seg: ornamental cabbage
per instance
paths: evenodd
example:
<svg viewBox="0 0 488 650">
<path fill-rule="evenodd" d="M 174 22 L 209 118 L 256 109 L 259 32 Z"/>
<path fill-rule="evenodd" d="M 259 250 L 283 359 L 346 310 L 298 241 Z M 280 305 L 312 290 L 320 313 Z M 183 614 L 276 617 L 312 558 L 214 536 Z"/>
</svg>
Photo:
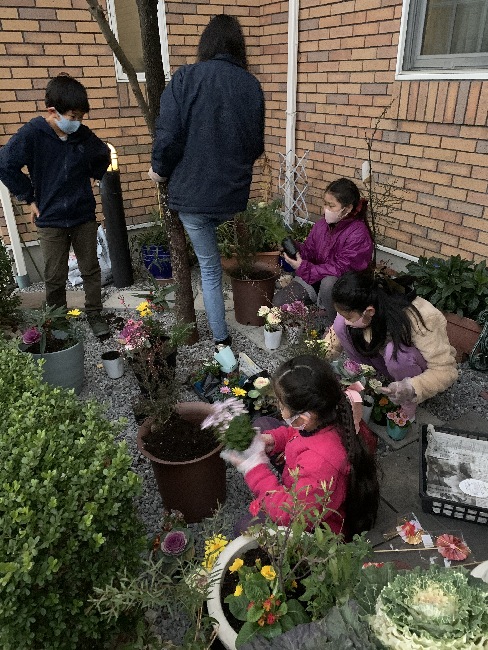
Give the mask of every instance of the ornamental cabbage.
<svg viewBox="0 0 488 650">
<path fill-rule="evenodd" d="M 482 582 L 475 581 L 464 571 L 431 567 L 428 572 L 408 571 L 398 575 L 382 590 L 376 604 L 376 613 L 369 618 L 369 623 L 376 637 L 388 648 L 392 650 L 468 650 L 488 647 L 488 587 Z"/>
</svg>

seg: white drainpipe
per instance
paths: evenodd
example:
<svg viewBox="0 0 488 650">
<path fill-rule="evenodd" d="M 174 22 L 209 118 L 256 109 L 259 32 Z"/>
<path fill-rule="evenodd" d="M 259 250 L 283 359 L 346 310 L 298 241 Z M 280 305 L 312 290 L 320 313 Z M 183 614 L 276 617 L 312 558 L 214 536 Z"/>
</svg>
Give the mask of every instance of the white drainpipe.
<svg viewBox="0 0 488 650">
<path fill-rule="evenodd" d="M 286 126 L 286 139 L 285 143 L 286 157 L 286 177 L 289 181 L 285 194 L 285 212 L 288 216 L 288 221 L 292 222 L 291 211 L 293 206 L 294 196 L 293 194 L 294 186 L 292 175 L 295 159 L 296 104 L 297 84 L 298 35 L 299 0 L 289 0 L 288 35 L 287 91 Z"/>
<path fill-rule="evenodd" d="M 24 260 L 21 243 L 9 192 L 4 184 L 0 181 L 0 200 L 5 217 L 12 250 L 17 272 L 16 281 L 20 289 L 26 287 L 31 284 Z"/>
</svg>

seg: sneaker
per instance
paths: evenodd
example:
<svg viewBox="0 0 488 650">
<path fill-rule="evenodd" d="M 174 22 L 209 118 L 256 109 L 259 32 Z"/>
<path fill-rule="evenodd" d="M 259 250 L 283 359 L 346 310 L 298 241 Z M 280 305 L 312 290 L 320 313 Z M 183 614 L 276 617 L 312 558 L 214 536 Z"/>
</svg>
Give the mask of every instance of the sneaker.
<svg viewBox="0 0 488 650">
<path fill-rule="evenodd" d="M 215 341 L 215 351 L 217 352 L 224 348 L 224 347 L 231 346 L 232 342 L 232 338 L 230 335 L 226 337 L 226 339 L 218 341 Z"/>
<path fill-rule="evenodd" d="M 88 318 L 88 322 L 95 337 L 101 337 L 106 335 L 110 332 L 108 324 L 105 320 L 101 315 L 96 315 L 98 316 L 93 316 Z"/>
</svg>

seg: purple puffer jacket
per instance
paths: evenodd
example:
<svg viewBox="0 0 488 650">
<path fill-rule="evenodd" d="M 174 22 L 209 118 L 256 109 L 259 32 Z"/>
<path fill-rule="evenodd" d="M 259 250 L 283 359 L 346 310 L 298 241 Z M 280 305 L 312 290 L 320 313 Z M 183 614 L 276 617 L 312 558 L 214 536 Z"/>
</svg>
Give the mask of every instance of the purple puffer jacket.
<svg viewBox="0 0 488 650">
<path fill-rule="evenodd" d="M 348 271 L 360 271 L 366 269 L 372 258 L 373 244 L 368 228 L 363 219 L 349 216 L 331 227 L 323 217 L 315 224 L 306 240 L 303 244 L 296 244 L 303 261 L 296 270 L 296 274 L 306 282 L 312 285 L 327 276 L 334 276 L 339 277 Z"/>
</svg>

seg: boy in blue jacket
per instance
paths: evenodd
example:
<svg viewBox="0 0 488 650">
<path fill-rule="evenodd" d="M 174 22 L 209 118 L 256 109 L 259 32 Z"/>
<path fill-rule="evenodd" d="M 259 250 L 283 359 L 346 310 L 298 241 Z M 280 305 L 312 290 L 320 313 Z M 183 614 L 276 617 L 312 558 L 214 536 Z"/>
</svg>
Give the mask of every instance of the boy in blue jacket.
<svg viewBox="0 0 488 650">
<path fill-rule="evenodd" d="M 102 316 L 101 273 L 97 255 L 97 226 L 95 211 L 96 205 L 90 178 L 101 179 L 110 163 L 109 147 L 81 123 L 89 108 L 86 89 L 79 81 L 64 73 L 48 82 L 45 95 L 46 114 L 32 119 L 19 130 L 0 151 L 0 179 L 17 198 L 30 204 L 32 222 L 36 225 L 44 262 L 44 276 L 47 305 L 59 307 L 66 306 L 66 288 L 70 245 L 74 250 L 83 280 L 86 316 L 95 336 L 103 336 L 110 331 Z M 23 166 L 27 167 L 28 175 L 22 172 Z"/>
</svg>

